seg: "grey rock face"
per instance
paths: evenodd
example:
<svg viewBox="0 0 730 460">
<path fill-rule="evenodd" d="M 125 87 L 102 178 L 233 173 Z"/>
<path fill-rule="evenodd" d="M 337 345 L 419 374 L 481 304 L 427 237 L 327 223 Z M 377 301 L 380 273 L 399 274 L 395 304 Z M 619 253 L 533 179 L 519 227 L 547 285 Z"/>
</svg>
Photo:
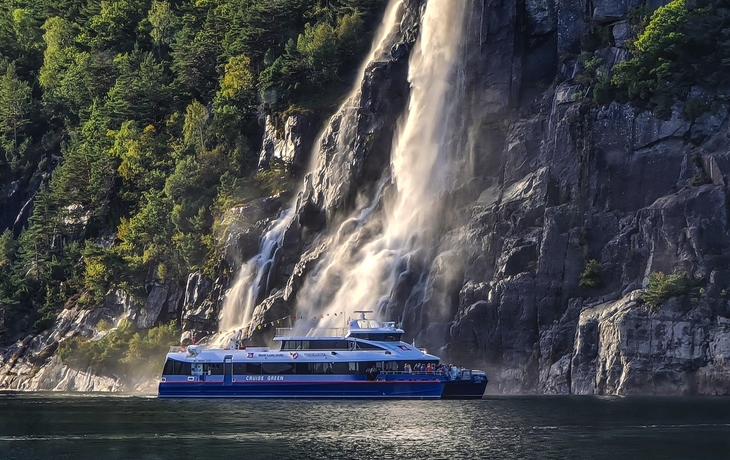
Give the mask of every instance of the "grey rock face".
<svg viewBox="0 0 730 460">
<path fill-rule="evenodd" d="M 174 284 L 168 283 L 155 285 L 151 288 L 144 305 L 140 310 L 136 318 L 137 327 L 141 329 L 148 329 L 162 321 L 176 318 L 179 311 L 183 293 L 179 287 Z"/>
<path fill-rule="evenodd" d="M 78 337 L 91 339 L 97 337 L 99 333 L 96 329 L 97 324 L 102 320 L 113 326 L 123 319 L 131 319 L 135 314 L 136 308 L 122 291 L 109 294 L 104 304 L 93 309 L 82 309 L 77 307 L 63 310 L 59 315 L 54 325 L 48 330 L 38 335 L 29 335 L 24 339 L 6 348 L 0 348 L 0 388 L 20 390 L 91 391 L 117 391 L 128 390 L 119 379 L 112 376 L 95 376 L 90 369 L 79 370 L 64 365 L 58 356 L 54 354 L 62 342 L 72 337 Z"/>
<path fill-rule="evenodd" d="M 265 130 L 258 165 L 258 169 L 267 169 L 273 159 L 279 160 L 290 168 L 298 170 L 306 166 L 316 131 L 315 125 L 316 117 L 308 114 L 291 114 L 285 120 L 281 120 L 271 115 L 267 115 L 265 119 Z"/>
<path fill-rule="evenodd" d="M 527 16 L 528 33 L 531 35 L 544 35 L 555 31 L 557 27 L 557 14 L 555 2 L 548 0 L 529 0 L 525 2 L 525 9 Z"/>
<path fill-rule="evenodd" d="M 616 21 L 625 18 L 630 9 L 640 7 L 646 4 L 651 8 L 655 9 L 668 3 L 670 0 L 652 0 L 648 1 L 642 0 L 593 0 L 593 20 L 597 23 L 601 24 Z"/>
<path fill-rule="evenodd" d="M 523 19 L 514 5 L 484 0 L 473 2 L 464 53 L 468 58 L 466 85 L 480 110 L 465 116 L 481 116 L 475 190 L 454 199 L 453 217 L 462 226 L 444 235 L 435 247 L 450 247 L 430 266 L 404 270 L 383 309 L 390 318 L 399 317 L 418 343 L 437 350 L 446 359 L 456 358 L 490 370 L 493 391 L 509 393 L 652 394 L 724 393 L 727 386 L 725 329 L 729 315 L 723 295 L 730 281 L 722 269 L 729 261 L 726 186 L 730 163 L 727 145 L 727 112 L 722 110 L 690 123 L 677 105 L 667 121 L 625 104 L 595 105 L 585 100 L 585 88 L 563 73 L 565 81 L 535 93 L 535 86 L 558 69 L 545 71 L 543 50 L 549 48 L 549 60 L 579 51 L 581 37 L 596 24 L 611 24 L 615 46 L 597 51 L 607 69 L 628 58 L 625 43 L 633 34 L 626 22 L 627 12 L 643 1 L 595 2 L 590 12 L 582 0 L 559 2 L 527 1 Z M 311 236 L 328 226 L 329 218 L 380 172 L 367 169 L 384 163 L 383 150 L 364 149 L 360 135 L 377 127 L 381 97 L 367 98 L 379 85 L 391 92 L 401 71 L 382 76 L 396 65 L 393 61 L 373 67 L 363 88 L 361 105 L 367 108 L 352 133 L 340 132 L 344 114 L 335 115 L 322 141 L 320 166 L 308 179 L 297 205 L 297 216 L 285 238 L 289 249 L 279 270 L 286 284 L 258 306 L 255 315 L 264 323 L 288 312 L 302 282 L 325 249 Z M 665 304 L 652 314 L 637 297 L 651 272 L 683 270 L 705 286 Z M 593 286 L 581 282 L 585 266 L 593 258 L 602 266 L 598 281 Z M 349 156 L 334 156 L 334 147 L 342 135 L 354 140 Z M 463 268 L 449 270 L 451 258 L 468 261 Z M 514 118 L 497 124 L 495 118 L 510 112 Z M 711 184 L 701 185 L 695 179 L 705 174 Z M 463 243 L 454 251 L 453 241 Z"/>
<path fill-rule="evenodd" d="M 729 260 L 726 214 L 727 178 L 727 116 L 724 108 L 690 123 L 677 105 L 667 121 L 625 104 L 613 103 L 603 107 L 583 103 L 582 88 L 569 79 L 535 98 L 531 114 L 508 123 L 499 171 L 479 171 L 495 177 L 471 209 L 471 220 L 461 231 L 468 236 L 468 261 L 446 351 L 452 356 L 480 356 L 481 366 L 492 370 L 493 391 L 511 393 L 518 392 L 616 394 L 724 394 L 727 380 L 721 341 L 725 339 L 727 316 L 724 298 L 716 293 L 727 292 L 727 279 L 715 275 Z M 627 57 L 622 47 L 630 36 L 625 21 L 627 11 L 642 2 L 593 2 L 594 10 L 586 19 L 580 2 L 559 2 L 556 13 L 559 52 L 568 51 L 579 41 L 581 27 L 598 22 L 612 24 L 617 47 L 598 50 L 609 68 Z M 659 307 L 658 313 L 650 313 L 637 298 L 651 272 L 671 273 L 677 269 L 701 280 L 702 288 Z M 537 30 L 549 16 L 541 2 L 527 2 L 527 30 Z M 589 259 L 596 259 L 602 266 L 600 281 L 596 287 L 580 286 L 582 271 Z M 717 358 L 708 358 L 707 343 L 715 343 Z M 639 317 L 652 324 L 647 331 L 636 325 Z M 696 179 L 704 174 L 710 184 L 702 186 Z M 513 72 L 513 67 L 504 66 L 503 76 Z"/>
<path fill-rule="evenodd" d="M 272 219 L 276 218 L 284 203 L 282 195 L 263 198 L 253 199 L 243 205 L 229 209 L 221 218 L 220 226 L 224 229 L 223 234 L 223 249 L 226 261 L 233 270 L 237 269 L 246 261 L 258 253 L 260 239 Z"/>
<path fill-rule="evenodd" d="M 492 368 L 496 391 L 519 392 L 622 394 L 678 394 L 722 392 L 722 374 L 707 382 L 713 368 L 725 373 L 722 359 L 698 361 L 697 344 L 715 341 L 714 334 L 725 334 L 720 327 L 696 339 L 708 324 L 725 324 L 725 312 L 717 307 L 718 298 L 701 300 L 691 314 L 669 306 L 674 338 L 667 337 L 661 346 L 649 341 L 657 331 L 635 336 L 635 323 L 622 324 L 645 309 L 638 304 L 635 290 L 645 286 L 648 273 L 680 270 L 705 281 L 707 293 L 725 290 L 725 281 L 712 280 L 711 273 L 729 260 L 723 156 L 711 162 L 714 185 L 688 186 L 698 167 L 688 160 L 693 147 L 686 140 L 690 125 L 676 114 L 667 122 L 618 104 L 583 112 L 578 101 L 571 101 L 569 86 L 558 86 L 550 110 L 513 124 L 505 146 L 502 180 L 491 209 L 498 217 L 487 226 L 481 214 L 475 214 L 465 231 L 475 235 L 471 245 L 475 269 L 467 268 L 457 316 L 451 331 L 451 352 L 468 351 L 482 355 L 485 365 Z M 598 260 L 604 267 L 600 286 L 593 288 L 579 286 L 582 268 L 590 257 Z M 629 355 L 623 347 L 624 333 L 631 337 L 633 350 L 646 350 Z M 668 328 L 661 308 L 652 327 Z M 484 269 L 481 254 L 494 261 L 493 267 Z M 656 368 L 659 353 L 672 355 Z M 484 273 L 495 273 L 492 280 L 482 278 Z M 672 302 L 690 303 L 686 297 Z"/>
<path fill-rule="evenodd" d="M 192 273 L 188 276 L 183 303 L 181 317 L 182 328 L 185 333 L 182 338 L 190 338 L 195 331 L 206 332 L 217 331 L 218 318 L 227 283 L 227 279 L 219 278 L 214 281 L 207 279 L 202 273 Z"/>
<path fill-rule="evenodd" d="M 611 30 L 614 41 L 616 47 L 622 48 L 626 48 L 628 41 L 634 37 L 634 33 L 628 21 L 620 21 L 613 25 Z"/>
<path fill-rule="evenodd" d="M 726 319 L 715 318 L 708 300 L 699 300 L 696 307 L 688 307 L 681 299 L 671 299 L 656 313 L 650 313 L 646 307 L 639 304 L 635 293 L 615 302 L 611 302 L 587 309 L 581 313 L 576 337 L 576 345 L 571 360 L 571 391 L 576 394 L 727 394 L 730 377 L 727 364 L 730 350 L 727 345 L 730 322 Z"/>
</svg>

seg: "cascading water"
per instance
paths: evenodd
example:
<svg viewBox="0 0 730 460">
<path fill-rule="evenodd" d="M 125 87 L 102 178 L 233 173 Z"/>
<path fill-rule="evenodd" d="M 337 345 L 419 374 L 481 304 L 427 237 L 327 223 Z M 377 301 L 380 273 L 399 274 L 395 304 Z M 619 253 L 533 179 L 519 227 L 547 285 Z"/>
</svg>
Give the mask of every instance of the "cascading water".
<svg viewBox="0 0 730 460">
<path fill-rule="evenodd" d="M 270 275 L 271 267 L 275 260 L 276 252 L 281 246 L 283 235 L 294 217 L 294 206 L 285 211 L 262 237 L 259 246 L 259 254 L 252 258 L 241 268 L 233 285 L 226 295 L 219 318 L 219 334 L 211 341 L 218 345 L 227 344 L 230 337 L 236 329 L 249 330 L 254 309 L 262 293 L 268 293 L 268 284 L 267 279 Z M 355 86 L 335 116 L 341 118 L 340 129 L 337 138 L 336 158 L 340 157 L 339 153 L 352 148 L 354 135 L 352 128 L 358 115 L 356 102 L 359 98 L 360 88 L 368 65 L 383 58 L 388 52 L 388 36 L 397 25 L 399 13 L 403 5 L 403 0 L 392 0 L 387 7 L 369 54 L 359 71 Z M 314 145 L 320 145 L 326 133 L 322 133 Z M 314 154 L 315 165 L 318 159 Z"/>
<path fill-rule="evenodd" d="M 383 194 L 379 188 L 371 202 L 356 212 L 329 237 L 329 249 L 312 272 L 297 296 L 297 315 L 309 320 L 298 323 L 303 330 L 315 324 L 320 327 L 342 326 L 342 314 L 349 315 L 355 310 L 369 309 L 380 310 L 386 305 L 400 275 L 408 270 L 410 265 L 425 264 L 435 243 L 435 232 L 440 225 L 442 198 L 456 175 L 452 152 L 456 147 L 454 126 L 460 109 L 460 98 L 456 97 L 462 25 L 468 1 L 428 0 L 417 45 L 411 56 L 409 68 L 410 100 L 392 151 L 389 177 L 392 183 L 392 194 Z M 382 202 L 382 211 L 376 216 L 372 211 Z"/>
<path fill-rule="evenodd" d="M 219 331 L 223 332 L 243 327 L 249 323 L 260 292 L 266 292 L 268 284 L 268 277 L 277 251 L 281 245 L 281 239 L 293 216 L 293 209 L 291 208 L 285 211 L 262 237 L 259 246 L 259 253 L 251 259 L 240 269 L 233 287 L 227 292 L 219 321 Z M 220 337 L 220 340 L 225 340 L 225 337 Z"/>
<path fill-rule="evenodd" d="M 297 321 L 295 327 L 303 332 L 312 327 L 339 327 L 354 310 L 371 309 L 390 320 L 403 320 L 403 308 L 393 310 L 389 304 L 401 278 L 406 274 L 421 279 L 409 287 L 411 297 L 424 294 L 414 285 L 426 286 L 429 266 L 433 263 L 444 219 L 444 195 L 455 187 L 457 181 L 465 179 L 463 163 L 455 160 L 465 148 L 462 137 L 465 114 L 461 69 L 463 24 L 469 2 L 465 0 L 427 0 L 420 27 L 420 35 L 410 57 L 408 72 L 410 96 L 392 145 L 390 167 L 369 197 L 360 196 L 349 218 L 336 217 L 328 220 L 341 223 L 315 241 L 326 250 L 317 256 L 314 268 L 310 270 L 295 298 L 296 315 L 308 321 Z M 329 212 L 338 209 L 351 186 L 353 153 L 361 142 L 362 88 L 367 68 L 383 59 L 387 61 L 392 45 L 386 38 L 398 25 L 398 12 L 404 0 L 392 0 L 389 6 L 369 57 L 360 71 L 360 77 L 354 89 L 315 144 L 320 148 L 313 156 L 309 181 L 305 186 L 315 190 L 317 206 Z M 275 252 L 296 213 L 290 210 L 283 214 L 262 239 L 260 253 L 243 268 L 224 305 L 219 330 L 248 329 L 260 294 L 269 292 L 262 279 L 275 258 Z M 430 320 L 447 321 L 433 316 Z"/>
</svg>

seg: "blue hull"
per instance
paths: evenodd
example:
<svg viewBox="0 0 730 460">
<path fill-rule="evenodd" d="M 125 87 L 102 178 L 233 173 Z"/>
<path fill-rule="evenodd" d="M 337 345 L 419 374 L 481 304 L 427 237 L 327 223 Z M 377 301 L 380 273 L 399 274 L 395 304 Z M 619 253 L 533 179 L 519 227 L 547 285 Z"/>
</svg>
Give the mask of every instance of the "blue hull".
<svg viewBox="0 0 730 460">
<path fill-rule="evenodd" d="M 333 398 L 337 399 L 352 398 L 380 399 L 384 398 L 403 399 L 413 398 L 418 399 L 440 399 L 444 386 L 443 382 L 436 380 L 431 381 L 363 381 L 341 382 L 278 382 L 234 383 L 227 385 L 216 382 L 160 382 L 158 392 L 158 397 L 163 398 Z"/>
<path fill-rule="evenodd" d="M 482 380 L 469 380 L 447 381 L 443 390 L 442 399 L 480 399 L 483 397 L 487 384 L 487 379 Z"/>
</svg>

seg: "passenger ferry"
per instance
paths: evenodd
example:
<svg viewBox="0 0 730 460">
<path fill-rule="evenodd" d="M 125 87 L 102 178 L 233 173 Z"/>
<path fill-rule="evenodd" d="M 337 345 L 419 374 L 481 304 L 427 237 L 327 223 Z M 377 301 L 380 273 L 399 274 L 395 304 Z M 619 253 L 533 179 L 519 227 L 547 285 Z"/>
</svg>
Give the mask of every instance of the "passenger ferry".
<svg viewBox="0 0 730 460">
<path fill-rule="evenodd" d="M 261 347 L 237 347 L 234 340 L 227 349 L 210 349 L 195 345 L 176 347 L 168 353 L 158 390 L 158 396 L 162 398 L 212 397 L 221 398 L 405 398 L 428 399 L 448 398 L 455 399 L 481 398 L 487 385 L 487 375 L 483 372 L 439 364 L 439 358 L 400 340 L 404 331 L 391 322 L 380 322 L 366 318 L 367 311 L 358 311 L 362 317 L 350 321 L 349 328 L 329 329 L 324 332 L 315 330 L 310 333 L 322 335 L 291 336 L 291 329 L 277 329 L 275 340 L 281 343 L 278 350 Z"/>
</svg>

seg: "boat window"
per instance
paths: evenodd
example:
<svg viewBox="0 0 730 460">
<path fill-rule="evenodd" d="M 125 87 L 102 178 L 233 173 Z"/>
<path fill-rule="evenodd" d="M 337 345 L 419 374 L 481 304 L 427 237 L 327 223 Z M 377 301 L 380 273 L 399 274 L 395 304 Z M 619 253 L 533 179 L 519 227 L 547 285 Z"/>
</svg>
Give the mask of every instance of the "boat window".
<svg viewBox="0 0 730 460">
<path fill-rule="evenodd" d="M 357 333 L 351 333 L 349 337 L 360 338 L 365 340 L 376 341 L 400 341 L 402 334 L 398 333 L 368 333 L 361 332 Z"/>
<path fill-rule="evenodd" d="M 261 363 L 262 374 L 294 374 L 294 363 L 276 362 L 271 362 L 269 363 Z"/>
<path fill-rule="evenodd" d="M 247 364 L 245 363 L 234 363 L 233 368 L 233 373 L 237 375 L 242 375 L 246 374 L 246 368 Z"/>
<path fill-rule="evenodd" d="M 331 363 L 309 363 L 309 373 L 314 374 L 332 374 L 333 372 Z"/>
<path fill-rule="evenodd" d="M 281 350 L 344 350 L 348 348 L 348 342 L 344 340 L 312 340 L 310 341 L 306 340 L 302 341 L 291 340 L 282 342 Z"/>
<path fill-rule="evenodd" d="M 383 348 L 372 344 L 361 342 L 357 342 L 357 348 L 360 349 L 369 350 L 367 349 L 374 350 L 384 350 Z"/>
<path fill-rule="evenodd" d="M 369 340 L 374 341 L 401 341 L 401 334 L 397 333 L 369 333 Z"/>
<path fill-rule="evenodd" d="M 312 349 L 327 350 L 340 350 L 347 349 L 347 342 L 344 340 L 321 340 L 319 341 L 313 341 L 310 345 Z"/>
<path fill-rule="evenodd" d="M 220 363 L 204 363 L 203 366 L 203 373 L 207 375 L 223 375 L 223 365 Z"/>
<path fill-rule="evenodd" d="M 349 374 L 350 372 L 348 363 L 344 362 L 336 362 L 332 363 L 332 373 L 335 374 Z"/>
<path fill-rule="evenodd" d="M 165 364 L 163 370 L 162 374 L 165 375 L 171 375 L 173 372 L 173 360 L 168 359 Z"/>
<path fill-rule="evenodd" d="M 398 361 L 384 361 L 383 364 L 382 369 L 388 371 L 398 371 L 400 370 Z"/>
<path fill-rule="evenodd" d="M 255 375 L 260 375 L 262 372 L 261 367 L 261 363 L 246 363 L 246 374 Z"/>
<path fill-rule="evenodd" d="M 382 363 L 383 362 L 364 362 L 360 363 L 356 363 L 359 364 L 360 373 L 362 374 L 366 374 L 369 368 L 370 369 L 376 369 L 380 370 Z"/>
<path fill-rule="evenodd" d="M 309 374 L 310 372 L 309 367 L 309 363 L 302 363 L 300 362 L 295 364 L 295 373 L 298 374 Z"/>
<path fill-rule="evenodd" d="M 175 360 L 167 360 L 163 370 L 163 375 L 191 375 L 191 364 L 187 362 L 183 362 Z"/>
<path fill-rule="evenodd" d="M 310 341 L 292 340 L 282 342 L 281 350 L 305 350 L 310 348 Z"/>
<path fill-rule="evenodd" d="M 387 334 L 383 334 L 383 338 L 380 340 L 385 341 L 398 341 L 398 343 L 401 339 L 401 334 L 389 333 Z"/>
</svg>

